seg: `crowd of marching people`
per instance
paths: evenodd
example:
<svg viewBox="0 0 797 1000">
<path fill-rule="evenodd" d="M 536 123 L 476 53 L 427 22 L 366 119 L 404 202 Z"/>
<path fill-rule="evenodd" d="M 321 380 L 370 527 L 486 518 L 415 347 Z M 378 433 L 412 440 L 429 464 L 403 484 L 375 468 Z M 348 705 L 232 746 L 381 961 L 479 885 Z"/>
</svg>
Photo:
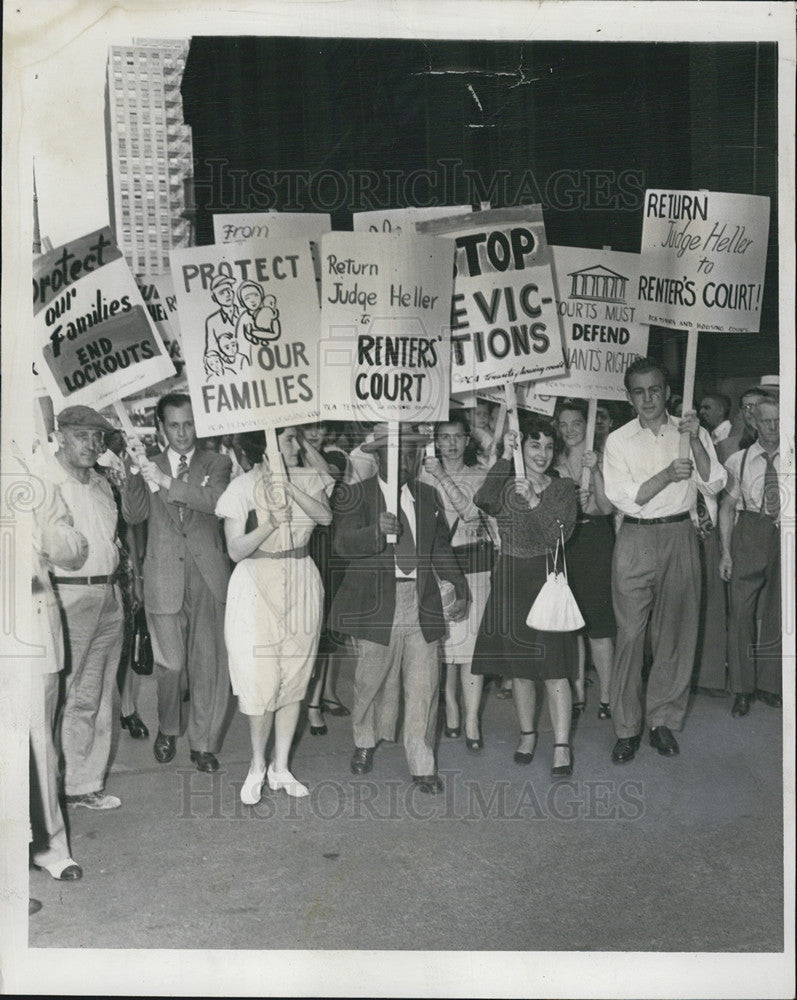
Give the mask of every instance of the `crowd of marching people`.
<svg viewBox="0 0 797 1000">
<path fill-rule="evenodd" d="M 153 651 L 158 717 L 152 752 L 163 765 L 175 758 L 182 737 L 198 771 L 216 772 L 232 695 L 248 721 L 252 759 L 239 794 L 244 804 L 257 804 L 264 785 L 300 798 L 309 788 L 291 769 L 290 752 L 303 710 L 312 737 L 327 734 L 326 716 L 351 716 L 353 775 L 372 772 L 379 742 L 397 740 L 399 719 L 409 775 L 421 793 L 437 794 L 443 786 L 435 764 L 441 703 L 444 740 L 461 738 L 470 754 L 483 752 L 483 700 L 487 685 L 513 700 L 519 730 L 514 764 L 528 766 L 537 752 L 541 694 L 551 715 L 552 741 L 545 751 L 553 778 L 574 773 L 573 726 L 588 709 L 614 730 L 611 760 L 620 765 L 636 756 L 644 734 L 660 756 L 676 755 L 690 695 L 732 696 L 731 716 L 746 717 L 754 703 L 781 706 L 778 378 L 768 377 L 741 396 L 737 423 L 731 423 L 731 399 L 714 393 L 702 397 L 697 412 L 680 413 L 660 363 L 643 357 L 625 375 L 628 404 L 599 403 L 594 446 L 587 449 L 587 403 L 560 399 L 552 417 L 525 414 L 518 434 L 495 424 L 497 407 L 485 401 L 432 427 L 400 425 L 397 498 L 388 492 L 389 438 L 387 425 L 319 424 L 277 430 L 280 469 L 269 463 L 264 430 L 198 441 L 189 396 L 172 392 L 157 401 L 157 426 L 164 448 L 146 457 L 100 414 L 87 406 L 69 406 L 56 416 L 54 452 L 45 458 L 44 501 L 36 510 L 34 604 L 48 652 L 32 692 L 32 861 L 58 880 L 83 876 L 68 844 L 63 805 L 106 811 L 122 804 L 105 786 L 114 722 L 115 683 L 121 683 L 121 726 L 134 739 L 150 736 L 136 705 L 139 680 L 127 667 L 132 616 L 143 607 Z M 529 613 L 561 549 L 584 627 L 575 632 L 529 625 Z M 355 659 L 351 708 L 338 699 L 334 666 L 342 650 Z M 511 457 L 520 449 L 525 474 L 518 477 Z"/>
</svg>

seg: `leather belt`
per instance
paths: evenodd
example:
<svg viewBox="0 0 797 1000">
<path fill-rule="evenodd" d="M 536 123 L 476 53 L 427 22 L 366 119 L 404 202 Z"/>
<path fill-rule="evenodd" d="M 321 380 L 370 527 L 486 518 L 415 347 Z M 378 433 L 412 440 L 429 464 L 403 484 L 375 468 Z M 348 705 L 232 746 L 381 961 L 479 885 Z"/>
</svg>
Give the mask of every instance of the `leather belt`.
<svg viewBox="0 0 797 1000">
<path fill-rule="evenodd" d="M 114 572 L 113 574 L 93 576 L 51 576 L 52 584 L 61 585 L 80 585 L 84 586 L 114 584 L 118 579 L 118 573 Z"/>
<path fill-rule="evenodd" d="M 396 577 L 396 583 L 409 583 L 413 584 L 417 583 L 417 578 Z"/>
<path fill-rule="evenodd" d="M 624 524 L 642 525 L 655 525 L 673 523 L 689 520 L 691 516 L 687 511 L 680 514 L 658 518 L 646 519 L 637 518 L 629 516 L 624 516 L 623 521 Z"/>
<path fill-rule="evenodd" d="M 262 558 L 275 560 L 290 559 L 301 559 L 308 555 L 308 545 L 292 549 L 272 552 L 256 549 L 248 558 L 255 559 L 260 559 Z"/>
</svg>

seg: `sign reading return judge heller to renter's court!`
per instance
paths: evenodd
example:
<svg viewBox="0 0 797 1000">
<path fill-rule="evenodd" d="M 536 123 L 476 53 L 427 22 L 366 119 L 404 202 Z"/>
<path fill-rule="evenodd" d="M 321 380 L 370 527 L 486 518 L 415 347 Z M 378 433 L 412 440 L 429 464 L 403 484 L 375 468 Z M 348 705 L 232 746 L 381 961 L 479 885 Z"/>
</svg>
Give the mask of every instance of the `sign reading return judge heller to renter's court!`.
<svg viewBox="0 0 797 1000">
<path fill-rule="evenodd" d="M 79 404 L 101 408 L 116 400 L 152 385 L 174 374 L 174 368 L 160 336 L 148 313 L 134 278 L 108 227 L 73 240 L 33 260 L 33 310 L 37 352 L 45 363 L 39 366 L 44 384 L 57 406 Z"/>
<path fill-rule="evenodd" d="M 541 390 L 548 394 L 588 399 L 625 400 L 624 374 L 635 358 L 646 355 L 649 331 L 646 309 L 641 323 L 637 292 L 640 263 L 640 255 L 614 251 L 552 246 L 557 305 L 563 332 L 567 375 L 544 382 Z"/>
<path fill-rule="evenodd" d="M 308 422 L 318 419 L 318 364 L 319 310 L 309 241 L 301 239 L 274 239 L 174 250 L 170 257 L 186 371 L 198 435 L 208 436 Z"/>
<path fill-rule="evenodd" d="M 446 419 L 449 406 L 450 308 L 453 279 L 453 246 L 451 241 L 412 234 L 397 234 L 333 232 L 321 238 L 322 280 L 322 409 L 329 419 L 361 419 L 367 421 L 436 421 Z"/>
<path fill-rule="evenodd" d="M 648 190 L 645 195 L 638 294 L 643 322 L 698 331 L 755 333 L 759 331 L 769 228 L 770 201 L 768 197 L 703 191 Z"/>
<path fill-rule="evenodd" d="M 456 270 L 452 308 L 452 394 L 521 381 L 542 380 L 566 371 L 554 294 L 550 250 L 546 240 L 541 205 L 487 211 L 417 223 L 417 232 L 449 237 L 456 246 Z"/>
</svg>

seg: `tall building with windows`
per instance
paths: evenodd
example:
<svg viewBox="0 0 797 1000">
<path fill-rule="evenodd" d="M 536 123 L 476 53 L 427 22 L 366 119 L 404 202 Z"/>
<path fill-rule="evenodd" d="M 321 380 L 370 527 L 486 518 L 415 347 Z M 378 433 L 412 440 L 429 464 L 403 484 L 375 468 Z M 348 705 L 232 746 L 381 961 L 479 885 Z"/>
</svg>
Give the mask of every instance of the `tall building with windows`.
<svg viewBox="0 0 797 1000">
<path fill-rule="evenodd" d="M 160 274 L 169 270 L 169 250 L 175 247 L 191 245 L 192 237 L 186 202 L 186 180 L 191 177 L 193 168 L 191 128 L 184 123 L 180 87 L 188 49 L 188 40 L 163 40 L 135 39 L 131 46 L 112 46 L 109 51 L 105 95 L 106 139 L 109 194 L 110 222 L 118 243 L 135 274 Z"/>
</svg>

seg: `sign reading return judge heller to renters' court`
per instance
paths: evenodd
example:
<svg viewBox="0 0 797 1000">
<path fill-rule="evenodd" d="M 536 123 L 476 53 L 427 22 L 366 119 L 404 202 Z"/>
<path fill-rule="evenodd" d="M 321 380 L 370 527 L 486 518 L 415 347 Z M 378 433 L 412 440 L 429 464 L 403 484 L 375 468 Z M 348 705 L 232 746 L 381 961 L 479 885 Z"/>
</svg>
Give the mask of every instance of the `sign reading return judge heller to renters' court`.
<svg viewBox="0 0 797 1000">
<path fill-rule="evenodd" d="M 80 404 L 101 408 L 116 400 L 152 385 L 174 374 L 174 368 L 163 342 L 148 313 L 134 278 L 113 238 L 108 227 L 73 240 L 33 260 L 33 311 L 37 349 L 45 364 L 39 366 L 44 383 L 56 404 Z"/>
</svg>

